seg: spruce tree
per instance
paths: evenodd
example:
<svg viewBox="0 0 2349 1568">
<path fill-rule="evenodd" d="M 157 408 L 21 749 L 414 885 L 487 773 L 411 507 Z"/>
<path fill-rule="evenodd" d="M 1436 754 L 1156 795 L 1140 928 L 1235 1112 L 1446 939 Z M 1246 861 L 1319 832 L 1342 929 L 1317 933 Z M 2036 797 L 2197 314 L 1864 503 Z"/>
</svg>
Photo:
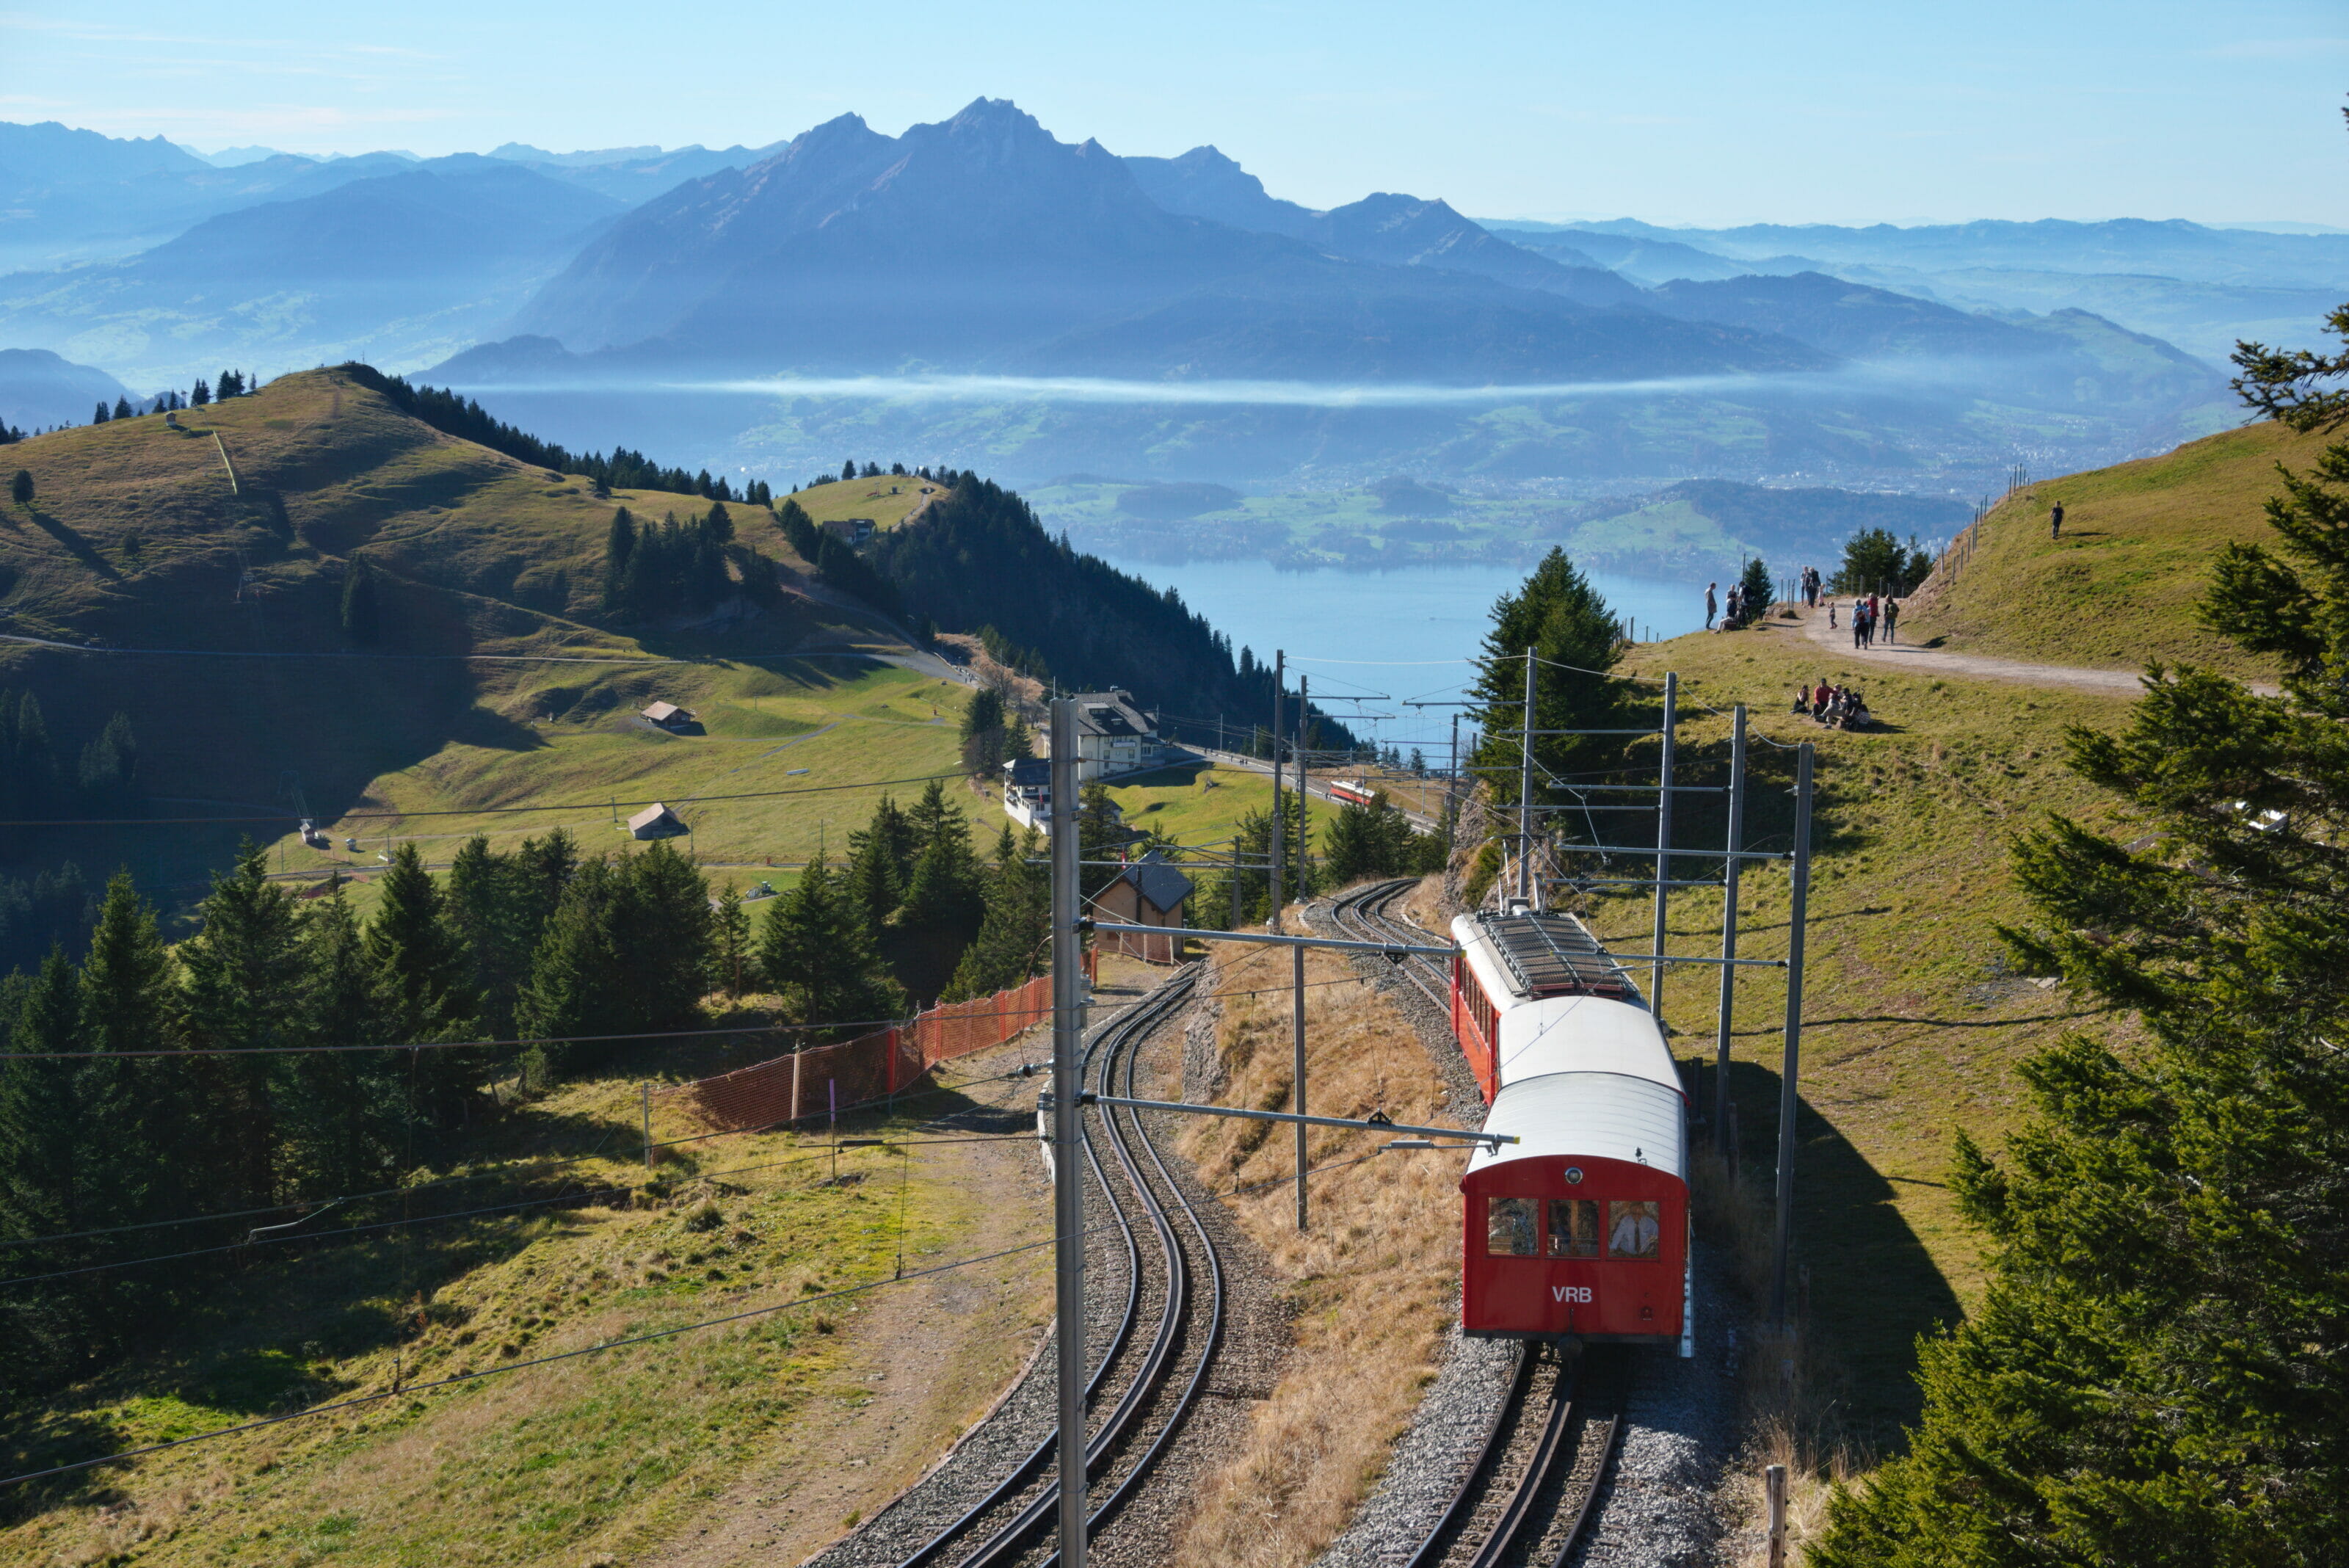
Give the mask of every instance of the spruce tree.
<svg viewBox="0 0 2349 1568">
<path fill-rule="evenodd" d="M 616 993 L 626 982 L 627 957 L 615 942 L 613 906 L 619 893 L 611 862 L 600 857 L 582 863 L 566 883 L 562 900 L 546 925 L 517 1005 L 517 1031 L 521 1037 L 558 1042 L 540 1054 L 559 1068 L 571 1054 L 558 1044 L 567 1037 L 610 1033 L 601 1023 L 618 1010 Z"/>
<path fill-rule="evenodd" d="M 628 568 L 638 539 L 633 518 L 627 508 L 623 506 L 616 509 L 608 528 L 605 557 L 602 598 L 603 607 L 608 611 L 623 608 Z"/>
<path fill-rule="evenodd" d="M 1629 729 L 1632 701 L 1627 682 L 1608 676 L 1620 656 L 1615 615 L 1562 550 L 1554 548 L 1518 590 L 1496 601 L 1470 695 L 1479 704 L 1467 715 L 1479 725 L 1483 736 L 1468 761 L 1482 777 L 1511 780 L 1504 794 L 1511 799 L 1522 754 L 1518 732 Z M 1550 779 L 1608 765 L 1622 753 L 1622 742 L 1613 736 L 1537 734 L 1533 748 L 1536 805 L 1551 799 Z M 1523 718 L 1526 650 L 1536 656 L 1536 713 L 1529 726 Z"/>
<path fill-rule="evenodd" d="M 274 1065 L 280 1100 L 279 1182 L 282 1193 L 350 1192 L 384 1185 L 396 1174 L 408 1147 L 407 1064 L 389 1052 L 338 1052 L 289 1056 Z M 327 898 L 311 906 L 301 929 L 301 978 L 296 998 L 297 1027 L 305 1043 L 330 1046 L 390 1043 L 393 1012 L 385 973 L 370 957 L 359 922 L 338 884 Z"/>
<path fill-rule="evenodd" d="M 54 948 L 21 995 L 5 1054 L 0 1054 L 0 1240 L 21 1240 L 92 1228 L 92 1168 L 117 1152 L 85 1112 L 80 1063 L 22 1059 L 27 1054 L 83 1051 L 79 978 L 61 949 Z M 82 1299 L 90 1276 L 14 1287 L 0 1294 L 0 1388 L 16 1389 L 52 1382 L 75 1366 L 95 1327 Z M 98 1242 L 95 1239 L 9 1252 L 16 1272 L 35 1272 L 28 1261 L 38 1258 L 40 1271 L 71 1269 L 97 1260 Z"/>
<path fill-rule="evenodd" d="M 909 927 L 956 933 L 967 940 L 979 920 L 980 875 L 970 846 L 968 822 L 960 806 L 945 799 L 943 781 L 932 779 L 907 816 L 916 853 L 900 918 Z"/>
<path fill-rule="evenodd" d="M 212 1174 L 197 1165 L 192 1130 L 182 1109 L 200 1097 L 176 1047 L 180 1046 L 172 958 L 163 944 L 152 907 L 139 896 L 127 872 L 118 872 L 109 882 L 80 975 L 82 1038 L 90 1052 L 109 1054 L 89 1064 L 79 1083 L 80 1109 L 87 1127 L 107 1129 L 102 1144 L 94 1149 L 84 1188 L 84 1214 L 91 1227 L 128 1223 L 188 1211 Z"/>
<path fill-rule="evenodd" d="M 751 925 L 739 889 L 730 884 L 719 896 L 711 919 L 710 977 L 713 988 L 723 992 L 730 998 L 740 998 L 756 977 L 756 963 L 751 942 Z"/>
<path fill-rule="evenodd" d="M 1747 563 L 1740 579 L 1740 625 L 1750 625 L 1761 620 L 1767 613 L 1775 593 L 1775 585 L 1764 561 L 1757 556 Z M 1896 588 L 1897 594 L 1908 591 L 1907 585 Z"/>
<path fill-rule="evenodd" d="M 884 969 L 866 919 L 844 883 L 821 853 L 807 867 L 793 889 L 771 901 L 760 935 L 759 965 L 769 989 L 782 996 L 792 1017 L 801 1023 L 843 1025 L 829 1033 L 852 1033 L 874 1022 L 903 1017 L 908 1006 L 904 992 Z"/>
<path fill-rule="evenodd" d="M 375 916 L 365 929 L 365 946 L 385 983 L 390 1028 L 397 1040 L 424 1042 L 463 1037 L 475 1008 L 468 959 L 448 921 L 443 898 L 414 844 L 401 844 L 378 885 L 380 898 Z M 485 1080 L 489 1064 L 481 1052 L 439 1050 L 419 1053 L 412 1075 L 418 1088 L 419 1114 L 436 1122 L 454 1118 L 461 1096 Z"/>
<path fill-rule="evenodd" d="M 1022 840 L 1015 839 L 1008 822 L 1001 831 L 987 875 L 984 914 L 978 935 L 963 955 L 941 1000 L 953 1002 L 988 995 L 1018 984 L 1042 971 L 1049 958 L 1050 901 L 1047 868 L 1027 863 L 1038 850 L 1039 837 L 1031 828 Z"/>
<path fill-rule="evenodd" d="M 189 395 L 191 405 L 197 407 L 207 406 L 212 400 L 211 389 L 203 379 L 198 378 Z"/>
<path fill-rule="evenodd" d="M 112 418 L 109 405 L 102 400 L 96 402 L 92 424 L 108 422 Z"/>
<path fill-rule="evenodd" d="M 910 879 L 915 851 L 913 826 L 891 796 L 884 794 L 866 827 L 849 834 L 850 857 L 845 868 L 846 882 L 872 928 L 876 930 L 900 907 Z"/>
<path fill-rule="evenodd" d="M 378 589 L 373 570 L 364 558 L 354 557 L 347 567 L 340 607 L 341 626 L 345 634 L 359 646 L 373 646 L 380 640 L 381 622 Z"/>
<path fill-rule="evenodd" d="M 266 1051 L 296 1044 L 304 961 L 293 895 L 266 879 L 267 849 L 246 839 L 231 871 L 218 876 L 200 909 L 199 932 L 180 947 L 181 1022 L 188 1045 L 201 1051 Z M 263 1055 L 223 1055 L 189 1062 L 190 1075 L 203 1097 L 181 1111 L 214 1144 L 202 1159 L 243 1206 L 269 1200 L 275 1154 L 271 1059 Z"/>
<path fill-rule="evenodd" d="M 128 715 L 117 711 L 101 732 L 80 754 L 78 772 L 79 786 L 89 808 L 103 812 L 125 812 L 135 803 L 138 748 Z"/>
<path fill-rule="evenodd" d="M 136 417 L 127 397 L 118 397 L 112 408 L 111 418 L 115 420 L 127 420 Z"/>
</svg>

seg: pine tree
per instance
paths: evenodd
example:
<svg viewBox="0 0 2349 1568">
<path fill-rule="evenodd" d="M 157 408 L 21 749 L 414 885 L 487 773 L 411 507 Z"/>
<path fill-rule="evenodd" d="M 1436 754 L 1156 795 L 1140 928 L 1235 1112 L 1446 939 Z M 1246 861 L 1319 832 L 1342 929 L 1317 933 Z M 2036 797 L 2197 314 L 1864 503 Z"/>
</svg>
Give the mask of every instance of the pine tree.
<svg viewBox="0 0 2349 1568">
<path fill-rule="evenodd" d="M 1747 563 L 1740 578 L 1740 626 L 1759 622 L 1766 615 L 1775 593 L 1775 585 L 1764 561 L 1757 556 Z"/>
<path fill-rule="evenodd" d="M 199 378 L 194 383 L 189 395 L 191 405 L 197 407 L 207 406 L 212 400 L 211 389 L 203 379 Z"/>
<path fill-rule="evenodd" d="M 981 687 L 974 691 L 962 716 L 960 734 L 962 764 L 976 775 L 990 775 L 999 769 L 1008 753 L 1005 705 L 999 694 L 991 688 Z"/>
<path fill-rule="evenodd" d="M 904 1016 L 907 1003 L 904 992 L 884 969 L 865 916 L 821 852 L 805 868 L 797 886 L 770 903 L 760 938 L 759 964 L 769 988 L 782 996 L 793 1017 L 802 1023 L 844 1025 L 836 1033 L 856 1033 L 854 1026 Z"/>
<path fill-rule="evenodd" d="M 1104 784 L 1096 780 L 1081 786 L 1077 825 L 1081 866 L 1079 873 L 1081 892 L 1088 902 L 1108 888 L 1119 874 L 1114 865 L 1104 863 L 1119 861 L 1128 841 L 1115 801 Z"/>
<path fill-rule="evenodd" d="M 616 943 L 612 907 L 619 892 L 610 861 L 598 857 L 583 862 L 567 882 L 562 901 L 546 925 L 517 1005 L 517 1032 L 523 1037 L 560 1042 L 566 1037 L 611 1033 L 601 1025 L 618 1010 L 617 992 L 625 983 L 628 957 Z M 559 1044 L 541 1052 L 547 1060 L 560 1067 L 569 1055 Z"/>
<path fill-rule="evenodd" d="M 136 417 L 127 397 L 118 397 L 112 408 L 111 418 L 115 420 L 127 420 Z"/>
<path fill-rule="evenodd" d="M 342 630 L 354 642 L 363 646 L 373 646 L 380 640 L 381 626 L 378 590 L 372 568 L 364 558 L 353 557 L 346 572 L 340 608 Z"/>
<path fill-rule="evenodd" d="M 853 481 L 857 475 L 857 465 L 853 459 L 844 462 L 841 472 L 840 478 L 843 482 Z"/>
<path fill-rule="evenodd" d="M 485 836 L 465 842 L 453 858 L 446 887 L 447 919 L 471 961 L 471 985 L 478 1000 L 476 1013 L 481 1033 L 496 1039 L 512 1033 L 517 998 L 527 978 L 549 905 L 540 895 L 533 871 L 521 856 L 492 852 Z"/>
</svg>

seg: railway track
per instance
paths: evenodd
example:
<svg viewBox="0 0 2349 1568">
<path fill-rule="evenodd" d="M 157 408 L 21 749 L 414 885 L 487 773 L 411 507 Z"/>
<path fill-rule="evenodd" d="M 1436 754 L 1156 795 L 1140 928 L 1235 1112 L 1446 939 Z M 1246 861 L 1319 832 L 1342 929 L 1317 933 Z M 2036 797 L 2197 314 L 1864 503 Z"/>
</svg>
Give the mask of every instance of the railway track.
<svg viewBox="0 0 2349 1568">
<path fill-rule="evenodd" d="M 1526 1568 L 1567 1563 L 1589 1524 L 1621 1431 L 1630 1362 L 1619 1346 L 1592 1345 L 1575 1352 L 1530 1342 L 1524 1345 L 1506 1396 L 1495 1412 L 1473 1462 L 1434 1521 L 1405 1561 L 1406 1568 Z M 1343 934 L 1363 940 L 1427 942 L 1430 933 L 1390 911 L 1417 879 L 1404 878 L 1369 884 L 1331 899 L 1329 917 Z M 1413 953 L 1392 971 L 1420 992 L 1440 1018 L 1450 1014 L 1449 974 L 1436 960 Z"/>
<path fill-rule="evenodd" d="M 1087 1110 L 1082 1154 L 1090 1179 L 1087 1227 L 1099 1230 L 1108 1210 L 1109 1253 L 1123 1260 L 1122 1300 L 1112 1324 L 1096 1317 L 1089 1331 L 1087 1480 L 1089 1530 L 1098 1532 L 1141 1489 L 1195 1407 L 1216 1359 L 1225 1318 L 1225 1274 L 1218 1251 L 1139 1116 L 1120 1107 Z M 1061 1502 L 1058 1480 L 1049 1473 L 1059 1438 L 1054 1428 L 984 1495 L 895 1561 L 900 1568 L 997 1568 L 1058 1562 L 1050 1539 Z M 1085 1048 L 1084 1083 L 1095 1092 L 1134 1097 L 1137 1047 L 1187 1002 L 1197 971 L 1186 967 L 1096 1031 Z M 1052 1361 L 1040 1356 L 1028 1376 L 1050 1379 Z M 1088 1259 L 1089 1290 L 1101 1279 L 1092 1247 Z"/>
</svg>

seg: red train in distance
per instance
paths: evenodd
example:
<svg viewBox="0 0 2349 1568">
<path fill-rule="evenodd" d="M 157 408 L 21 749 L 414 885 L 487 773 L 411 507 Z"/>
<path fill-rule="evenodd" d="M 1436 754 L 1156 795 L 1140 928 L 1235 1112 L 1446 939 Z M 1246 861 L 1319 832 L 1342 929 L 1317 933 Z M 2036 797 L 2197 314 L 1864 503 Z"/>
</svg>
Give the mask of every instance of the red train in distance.
<svg viewBox="0 0 2349 1568">
<path fill-rule="evenodd" d="M 1635 986 L 1579 919 L 1567 914 L 1513 912 L 1465 915 L 1453 922 L 1452 1021 L 1455 1034 L 1488 1102 L 1485 1130 L 1516 1135 L 1519 1143 L 1478 1148 L 1464 1177 L 1463 1330 L 1471 1336 L 1676 1345 L 1682 1356 L 1693 1355 L 1686 1100 L 1677 1068 L 1661 1032 Z"/>
<path fill-rule="evenodd" d="M 1360 781 L 1340 779 L 1331 782 L 1327 791 L 1330 799 L 1341 803 L 1368 805 L 1373 799 L 1377 792 Z"/>
</svg>

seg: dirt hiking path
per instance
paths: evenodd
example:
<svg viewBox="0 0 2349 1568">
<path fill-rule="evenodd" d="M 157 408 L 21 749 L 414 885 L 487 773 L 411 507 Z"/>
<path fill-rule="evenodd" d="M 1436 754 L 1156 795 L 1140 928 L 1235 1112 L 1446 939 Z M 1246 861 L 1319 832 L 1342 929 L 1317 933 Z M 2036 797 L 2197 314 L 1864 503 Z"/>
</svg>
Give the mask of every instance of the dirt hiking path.
<svg viewBox="0 0 2349 1568">
<path fill-rule="evenodd" d="M 1904 642 L 1888 643 L 1880 637 L 1871 648 L 1853 647 L 1850 629 L 1850 602 L 1838 601 L 1836 626 L 1830 628 L 1825 610 L 1797 610 L 1805 632 L 1811 639 L 1835 650 L 1838 656 L 1882 663 L 1905 674 L 1953 675 L 2013 681 L 2041 687 L 2056 687 L 2134 697 L 2143 690 L 2141 671 L 2051 665 L 1966 653 Z M 2280 689 L 2272 683 L 2258 682 L 2250 688 L 2261 695 L 2278 695 Z"/>
</svg>

